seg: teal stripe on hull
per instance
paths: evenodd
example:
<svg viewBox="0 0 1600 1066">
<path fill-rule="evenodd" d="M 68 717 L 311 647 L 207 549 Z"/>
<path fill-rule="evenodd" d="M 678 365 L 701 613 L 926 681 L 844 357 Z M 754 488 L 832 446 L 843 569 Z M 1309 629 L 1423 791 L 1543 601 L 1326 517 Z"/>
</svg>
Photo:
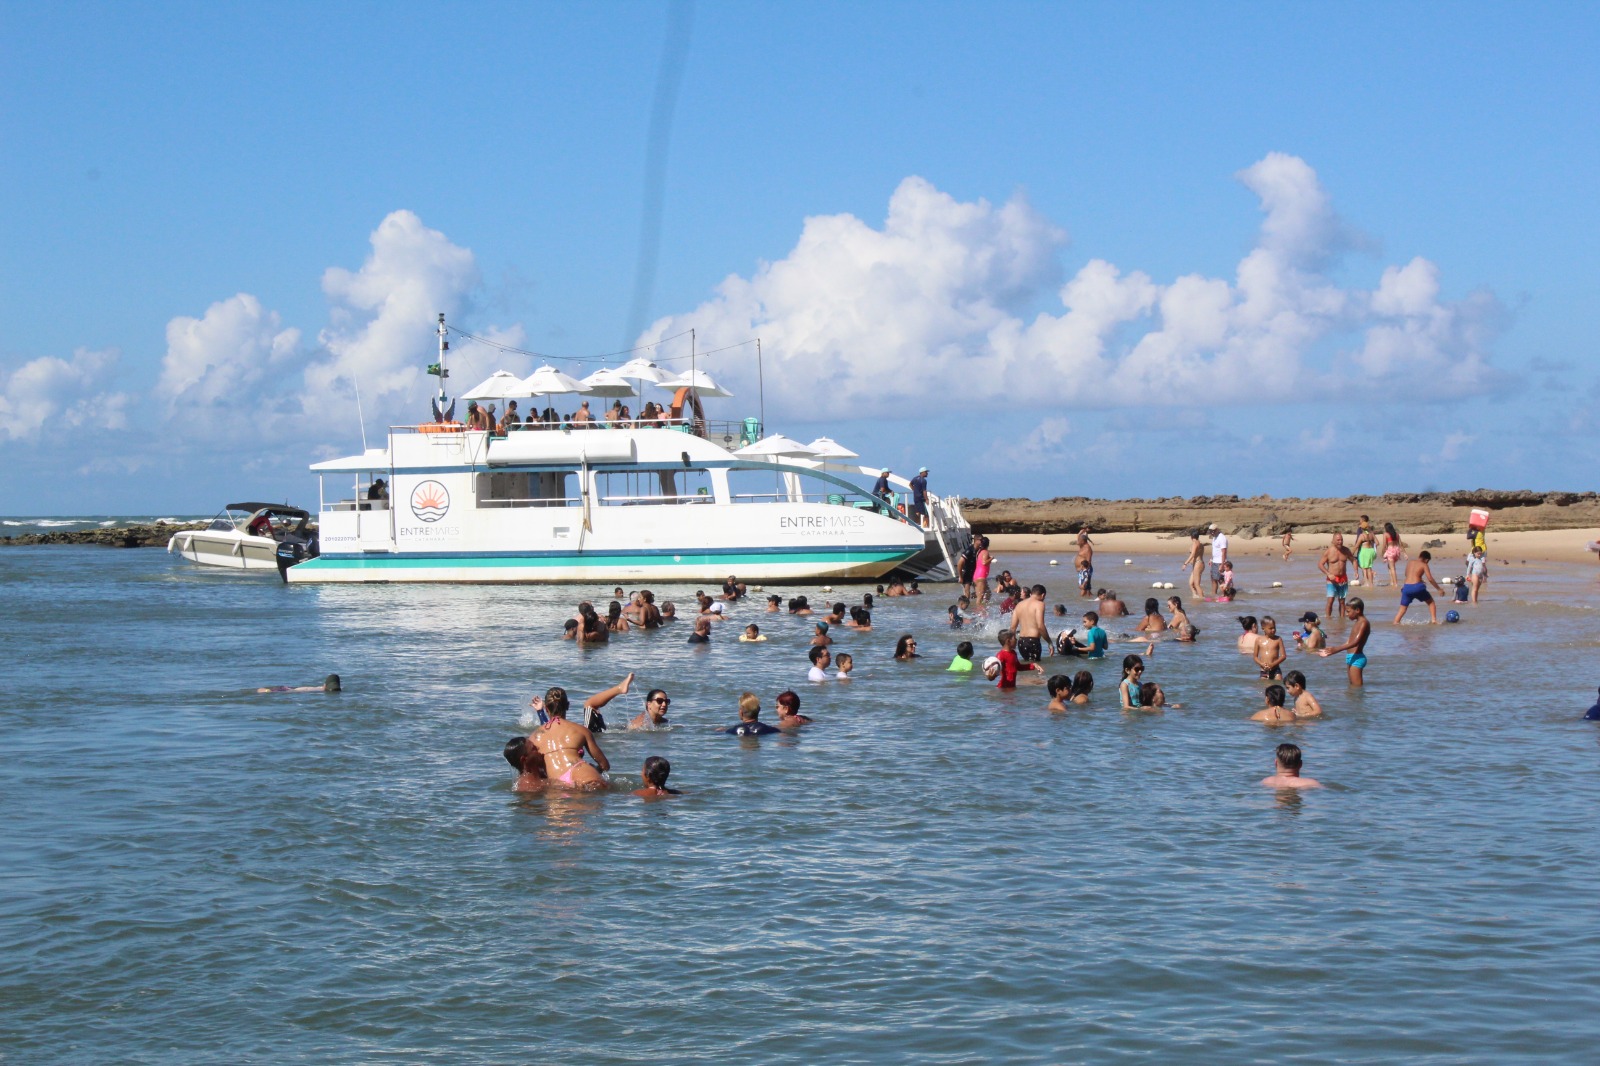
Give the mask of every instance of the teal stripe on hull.
<svg viewBox="0 0 1600 1066">
<path fill-rule="evenodd" d="M 613 554 L 588 557 L 581 554 L 516 556 L 395 556 L 379 553 L 368 556 L 323 556 L 300 563 L 293 571 L 373 570 L 514 568 L 519 569 L 582 567 L 599 570 L 623 567 L 669 570 L 712 565 L 736 572 L 733 568 L 776 564 L 844 564 L 852 566 L 899 563 L 914 556 L 915 551 L 804 552 L 751 551 L 740 553 L 687 553 Z"/>
</svg>

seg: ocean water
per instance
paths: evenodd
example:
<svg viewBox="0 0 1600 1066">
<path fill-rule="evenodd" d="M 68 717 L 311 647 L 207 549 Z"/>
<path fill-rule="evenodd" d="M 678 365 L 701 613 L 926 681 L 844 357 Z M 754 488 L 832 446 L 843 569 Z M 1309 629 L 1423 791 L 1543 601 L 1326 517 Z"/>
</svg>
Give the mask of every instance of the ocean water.
<svg viewBox="0 0 1600 1066">
<path fill-rule="evenodd" d="M 1091 707 L 1053 718 L 1037 686 L 1010 693 L 944 673 L 956 636 L 943 626 L 948 586 L 916 599 L 880 600 L 873 633 L 837 633 L 858 664 L 853 683 L 805 686 L 807 622 L 741 603 L 708 649 L 686 645 L 686 625 L 581 649 L 556 639 L 574 601 L 610 590 L 572 587 L 284 587 L 275 576 L 205 571 L 157 551 L 48 547 L 0 550 L 9 682 L 0 716 L 0 1061 L 11 1062 L 1070 1062 L 1592 1062 L 1599 1042 L 1600 925 L 1592 912 L 1600 860 L 1600 726 L 1578 720 L 1600 684 L 1600 586 L 1594 567 L 1502 566 L 1462 625 L 1389 627 L 1393 591 L 1376 589 L 1368 688 L 1348 690 L 1340 660 L 1290 655 L 1326 708 L 1326 718 L 1273 730 L 1245 720 L 1261 703 L 1256 671 L 1234 650 L 1237 613 L 1270 613 L 1285 621 L 1323 603 L 1308 552 L 1287 567 L 1244 546 L 1240 603 L 1191 605 L 1202 642 L 1160 648 L 1148 672 L 1183 709 L 1131 716 L 1115 709 L 1116 660 L 1100 663 Z M 620 727 L 655 684 L 672 695 L 672 730 L 601 735 L 620 787 L 608 794 L 518 796 L 500 752 L 534 693 L 560 683 L 581 698 L 635 670 L 639 689 L 606 709 Z M 746 741 L 718 734 L 745 688 L 771 699 L 792 684 L 818 723 L 793 736 Z M 1100 576 L 1134 602 L 1178 573 L 1173 558 L 1102 559 Z M 1289 795 L 1260 788 L 1279 740 L 1297 741 L 1325 790 Z M 667 755 L 684 797 L 647 805 L 627 794 L 646 755 Z M 1070 605 L 1071 571 L 1020 554 L 1001 562 Z M 256 685 L 316 683 L 329 671 L 344 676 L 344 694 L 256 695 Z M 916 633 L 925 659 L 895 664 L 890 651 L 901 632 Z M 738 645 L 731 630 L 755 620 L 772 639 Z"/>
</svg>

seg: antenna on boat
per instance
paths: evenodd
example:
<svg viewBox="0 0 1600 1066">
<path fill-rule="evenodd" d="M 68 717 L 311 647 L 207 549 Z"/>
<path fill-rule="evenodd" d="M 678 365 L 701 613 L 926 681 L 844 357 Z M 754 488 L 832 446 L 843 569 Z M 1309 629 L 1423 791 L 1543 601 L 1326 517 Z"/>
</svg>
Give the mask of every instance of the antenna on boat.
<svg viewBox="0 0 1600 1066">
<path fill-rule="evenodd" d="M 357 378 L 352 371 L 351 380 L 354 388 L 356 401 L 358 408 L 358 421 L 360 426 L 363 443 L 363 451 L 367 451 L 367 440 L 365 432 L 364 412 L 359 392 L 359 383 Z"/>
<path fill-rule="evenodd" d="M 441 312 L 438 316 L 438 322 L 436 331 L 438 338 L 438 362 L 428 366 L 427 373 L 439 378 L 438 396 L 432 401 L 432 408 L 436 423 L 450 423 L 454 416 L 454 403 L 446 404 L 446 380 L 450 374 L 445 365 L 445 355 L 449 348 L 447 337 L 448 330 L 445 321 L 445 314 Z"/>
<path fill-rule="evenodd" d="M 761 427 L 761 435 L 766 436 L 766 426 L 764 414 L 764 372 L 762 364 L 762 353 L 761 340 L 758 336 L 756 340 L 758 359 L 758 410 Z"/>
</svg>

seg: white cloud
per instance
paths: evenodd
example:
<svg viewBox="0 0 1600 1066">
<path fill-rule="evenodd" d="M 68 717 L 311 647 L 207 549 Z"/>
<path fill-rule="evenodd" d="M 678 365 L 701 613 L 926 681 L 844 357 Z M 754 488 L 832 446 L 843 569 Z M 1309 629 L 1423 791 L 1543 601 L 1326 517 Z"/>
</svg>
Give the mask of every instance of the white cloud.
<svg viewBox="0 0 1600 1066">
<path fill-rule="evenodd" d="M 257 297 L 242 293 L 211 305 L 200 319 L 181 315 L 170 320 L 167 327 L 167 351 L 155 392 L 171 405 L 248 406 L 258 402 L 257 390 L 269 368 L 281 367 L 295 356 L 301 334 L 297 329 L 282 329 L 279 313 L 264 311 Z"/>
<path fill-rule="evenodd" d="M 52 428 L 86 428 L 119 429 L 125 427 L 127 397 L 119 393 L 93 392 L 112 371 L 121 354 L 114 349 L 97 351 L 79 347 L 70 361 L 48 356 L 34 359 L 0 379 L 0 439 L 25 440 L 49 436 Z"/>
<path fill-rule="evenodd" d="M 1419 456 L 1419 464 L 1426 466 L 1434 466 L 1457 462 L 1462 456 L 1467 446 L 1476 441 L 1476 436 L 1460 432 L 1452 432 L 1445 437 L 1436 453 L 1424 453 Z"/>
<path fill-rule="evenodd" d="M 1297 449 L 1298 454 L 1326 454 L 1332 450 L 1337 440 L 1337 434 L 1334 422 L 1330 420 L 1324 423 L 1319 433 L 1313 435 L 1309 429 L 1302 429 L 1299 434 L 1299 445 Z"/>
<path fill-rule="evenodd" d="M 454 317 L 462 309 L 481 279 L 472 251 L 452 243 L 442 232 L 427 228 L 413 211 L 398 210 L 386 216 L 371 236 L 371 252 L 358 271 L 331 266 L 323 275 L 322 286 L 331 303 L 330 321 L 318 338 L 328 355 L 306 368 L 303 402 L 308 413 L 318 415 L 349 412 L 352 380 L 358 385 L 369 414 L 395 414 L 404 400 L 420 403 L 432 388 L 424 367 L 435 360 L 433 330 L 438 312 Z M 476 383 L 452 380 L 450 385 L 465 389 Z M 520 341 L 520 329 L 511 333 Z"/>
<path fill-rule="evenodd" d="M 1072 423 L 1064 417 L 1052 416 L 1044 419 L 1032 429 L 1024 433 L 1019 425 L 1017 436 L 1005 437 L 995 440 L 987 453 L 990 462 L 1028 470 L 1057 468 L 1069 460 L 1069 450 L 1072 444 Z"/>
<path fill-rule="evenodd" d="M 1436 266 L 1423 258 L 1385 270 L 1375 291 L 1340 286 L 1328 274 L 1341 253 L 1366 243 L 1339 220 L 1312 167 L 1295 157 L 1275 152 L 1236 175 L 1259 199 L 1264 216 L 1256 243 L 1228 279 L 1189 274 L 1166 283 L 1094 258 L 1057 289 L 1059 308 L 1027 317 L 1026 310 L 1052 287 L 1064 233 L 1019 198 L 997 208 L 985 201 L 963 204 L 919 178 L 908 178 L 895 190 L 881 230 L 847 214 L 808 218 L 792 252 L 745 277 L 731 276 L 695 311 L 659 320 L 639 341 L 643 344 L 695 327 L 703 350 L 762 337 L 768 390 L 780 412 L 805 413 L 824 392 L 831 416 L 916 417 L 935 411 L 1014 405 L 1126 406 L 1260 403 L 1311 399 L 1354 379 L 1375 379 L 1425 395 L 1482 393 L 1494 379 L 1486 354 L 1502 315 L 1492 296 L 1479 293 L 1455 304 L 1441 299 Z M 709 367 L 744 393 L 754 392 L 756 374 L 741 349 Z"/>
</svg>

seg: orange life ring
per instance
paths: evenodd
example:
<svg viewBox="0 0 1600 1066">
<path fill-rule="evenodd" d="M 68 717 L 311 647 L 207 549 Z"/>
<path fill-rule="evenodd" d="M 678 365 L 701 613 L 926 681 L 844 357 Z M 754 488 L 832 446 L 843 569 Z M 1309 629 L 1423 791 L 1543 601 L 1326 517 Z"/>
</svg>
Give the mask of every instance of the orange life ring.
<svg viewBox="0 0 1600 1066">
<path fill-rule="evenodd" d="M 417 425 L 417 431 L 421 433 L 435 433 L 458 432 L 462 430 L 462 424 L 454 422 L 445 422 L 441 423 L 429 423 Z"/>
</svg>

